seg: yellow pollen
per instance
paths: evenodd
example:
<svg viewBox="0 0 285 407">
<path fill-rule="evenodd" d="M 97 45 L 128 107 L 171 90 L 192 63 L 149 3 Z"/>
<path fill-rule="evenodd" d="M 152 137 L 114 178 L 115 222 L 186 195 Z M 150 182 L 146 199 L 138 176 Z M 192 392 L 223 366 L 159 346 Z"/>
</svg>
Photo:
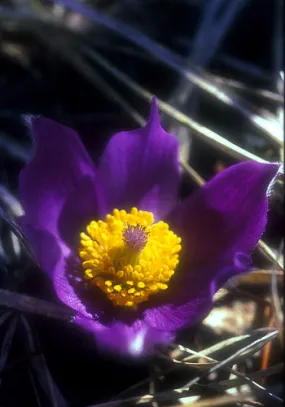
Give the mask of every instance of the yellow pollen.
<svg viewBox="0 0 285 407">
<path fill-rule="evenodd" d="M 92 221 L 86 228 L 85 232 L 80 234 L 81 240 L 81 246 L 79 252 L 86 280 L 92 285 L 98 286 L 107 296 L 114 305 L 132 308 L 138 304 L 147 301 L 150 295 L 167 290 L 169 281 L 173 275 L 179 263 L 179 253 L 181 249 L 181 239 L 170 230 L 167 223 L 160 221 L 155 224 L 152 212 L 141 211 L 133 207 L 129 213 L 123 210 L 114 209 L 113 214 L 108 214 L 104 220 Z"/>
</svg>

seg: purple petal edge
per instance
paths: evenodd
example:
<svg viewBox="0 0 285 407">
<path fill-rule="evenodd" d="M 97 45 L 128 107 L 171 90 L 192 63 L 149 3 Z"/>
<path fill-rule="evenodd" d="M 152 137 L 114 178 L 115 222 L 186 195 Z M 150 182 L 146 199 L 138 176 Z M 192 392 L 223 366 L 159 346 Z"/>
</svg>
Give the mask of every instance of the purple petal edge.
<svg viewBox="0 0 285 407">
<path fill-rule="evenodd" d="M 142 210 L 152 211 L 155 215 L 156 220 L 160 219 L 170 212 L 176 203 L 178 194 L 179 180 L 178 142 L 175 137 L 166 133 L 162 128 L 160 124 L 158 110 L 155 97 L 153 97 L 150 117 L 145 127 L 137 130 L 128 132 L 126 131 L 115 134 L 109 142 L 101 159 L 99 169 L 101 178 L 107 187 L 106 192 L 107 200 L 110 211 L 115 208 L 128 210 L 132 207 L 135 206 Z"/>
<path fill-rule="evenodd" d="M 33 245 L 35 253 L 41 265 L 49 264 L 49 251 L 41 243 L 40 234 L 49 234 L 64 242 L 68 245 L 72 245 L 77 242 L 80 229 L 91 218 L 96 218 L 102 209 L 103 198 L 95 168 L 78 136 L 74 131 L 51 120 L 42 118 L 31 118 L 32 133 L 35 143 L 35 154 L 31 161 L 20 173 L 19 186 L 20 197 L 23 204 L 25 216 L 21 221 L 23 230 Z M 43 266 L 45 270 L 52 273 Z"/>
</svg>

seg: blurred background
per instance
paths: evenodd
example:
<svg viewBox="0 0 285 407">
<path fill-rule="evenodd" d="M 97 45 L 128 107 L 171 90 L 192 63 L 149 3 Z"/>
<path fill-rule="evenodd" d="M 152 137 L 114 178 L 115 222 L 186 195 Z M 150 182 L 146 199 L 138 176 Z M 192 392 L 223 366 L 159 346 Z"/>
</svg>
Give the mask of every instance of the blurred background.
<svg viewBox="0 0 285 407">
<path fill-rule="evenodd" d="M 254 254 L 254 273 L 235 281 L 220 292 L 210 315 L 197 326 L 181 333 L 172 347 L 158 351 L 150 362 L 116 359 L 100 354 L 88 336 L 76 328 L 57 302 L 50 282 L 33 261 L 28 247 L 15 224 L 22 211 L 18 196 L 18 177 L 20 171 L 32 156 L 32 141 L 22 116 L 28 114 L 45 116 L 72 127 L 80 134 L 87 149 L 96 162 L 111 135 L 122 129 L 130 130 L 141 126 L 148 117 L 152 95 L 157 95 L 163 127 L 180 140 L 180 159 L 183 172 L 181 196 L 188 194 L 228 166 L 247 159 L 283 162 L 284 156 L 283 121 L 284 78 L 283 57 L 283 1 L 276 0 L 0 0 L 0 406 L 83 407 L 113 401 L 115 405 L 142 403 L 155 406 L 187 404 L 192 406 L 225 405 L 278 406 L 282 397 L 283 341 L 283 248 L 283 177 L 277 180 L 271 194 L 268 228 Z M 182 394 L 174 391 L 198 376 L 200 381 Z M 205 357 L 191 356 L 191 350 L 198 351 Z M 208 369 L 215 365 L 218 369 L 210 375 Z M 147 394 L 152 394 L 152 399 L 140 399 Z"/>
</svg>

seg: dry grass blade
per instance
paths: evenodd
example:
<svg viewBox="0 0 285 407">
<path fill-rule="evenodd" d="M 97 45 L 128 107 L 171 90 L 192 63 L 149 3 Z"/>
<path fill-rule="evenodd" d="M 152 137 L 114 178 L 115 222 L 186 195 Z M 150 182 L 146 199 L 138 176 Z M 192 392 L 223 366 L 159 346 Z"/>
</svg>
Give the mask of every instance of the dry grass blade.
<svg viewBox="0 0 285 407">
<path fill-rule="evenodd" d="M 239 277 L 239 281 L 243 284 L 251 285 L 255 286 L 256 285 L 267 285 L 271 283 L 272 274 L 272 270 L 263 269 L 261 270 L 257 270 L 253 271 L 250 273 L 243 275 Z M 276 273 L 277 283 L 279 284 L 283 284 L 284 272 L 280 270 L 277 270 Z"/>
<path fill-rule="evenodd" d="M 279 104 L 283 105 L 284 99 L 282 96 L 277 93 L 262 89 L 253 89 L 248 87 L 242 83 L 238 81 L 227 78 L 222 77 L 204 72 L 204 75 L 208 77 L 210 79 L 220 84 L 240 90 L 250 94 L 252 94 Z"/>
<path fill-rule="evenodd" d="M 151 395 L 155 395 L 156 391 L 156 380 L 158 375 L 156 371 L 156 367 L 155 364 L 149 364 L 149 374 L 150 378 L 149 385 L 149 392 Z M 160 407 L 159 403 L 155 401 L 154 401 L 151 403 L 152 407 Z"/>
<path fill-rule="evenodd" d="M 138 405 L 148 403 L 155 401 L 167 401 L 168 403 L 175 400 L 178 401 L 185 397 L 189 397 L 189 393 L 183 388 L 179 388 L 181 389 L 176 389 L 172 391 L 169 391 L 161 393 L 156 393 L 155 395 L 147 394 L 143 396 L 138 396 L 132 397 L 125 399 L 121 399 L 107 402 L 98 404 L 92 404 L 87 407 L 116 407 L 122 405 L 128 404 L 133 405 Z M 252 393 L 250 393 L 241 395 L 241 400 L 245 400 L 248 397 L 252 396 Z M 196 404 L 191 403 L 191 407 Z M 236 396 L 227 396 L 233 398 Z"/>
<path fill-rule="evenodd" d="M 238 358 L 232 358 L 232 363 L 234 364 L 239 363 L 243 359 L 254 353 L 258 352 L 265 344 L 273 339 L 277 334 L 276 330 L 265 328 L 253 331 L 251 334 L 242 335 L 237 337 L 233 337 L 220 342 L 217 344 L 198 352 L 192 350 L 181 345 L 177 345 L 177 346 L 171 357 L 172 361 L 176 363 L 189 364 L 194 367 L 195 365 L 194 361 L 198 358 L 205 358 L 209 361 L 205 364 L 208 365 L 208 362 L 213 362 L 217 363 L 217 361 L 218 352 L 223 351 L 223 358 L 224 360 L 227 354 L 232 354 L 237 354 Z M 209 355 L 216 355 L 217 355 L 215 358 L 209 358 Z M 185 357 L 185 353 L 190 353 L 191 356 Z M 178 360 L 178 356 L 180 358 L 182 356 L 182 360 Z M 259 338 L 261 334 L 263 336 L 260 338 Z"/>
<path fill-rule="evenodd" d="M 249 385 L 268 397 L 273 398 L 277 401 L 279 402 L 283 402 L 284 401 L 275 395 L 269 392 L 262 386 L 258 383 L 254 381 L 252 377 L 246 376 L 235 370 L 229 367 L 226 367 L 226 371 L 227 369 L 232 374 L 238 377 L 238 379 L 234 379 L 234 381 L 228 386 L 225 387 L 228 388 L 235 387 L 244 383 L 250 384 Z M 201 378 L 205 378 L 210 372 L 208 371 L 207 373 L 199 377 L 198 377 L 191 381 L 192 385 L 194 381 L 198 382 Z M 210 387 L 217 388 L 221 388 L 219 387 L 223 385 L 222 381 L 220 385 L 220 383 L 212 384 L 210 384 Z M 179 389 L 176 390 L 182 392 L 189 386 L 190 381 L 188 384 Z M 214 361 L 215 360 L 211 358 L 205 355 L 204 354 L 204 358 L 210 361 Z M 257 373 L 261 373 L 259 372 L 256 373 L 257 378 L 261 377 Z M 278 370 L 276 371 L 280 371 L 280 366 L 278 366 Z M 226 381 L 228 385 L 230 381 Z M 214 369 L 210 369 L 211 372 Z M 269 372 L 272 374 L 275 372 Z M 233 386 L 230 385 L 233 384 Z"/>
<path fill-rule="evenodd" d="M 177 345 L 177 347 L 175 350 L 175 354 L 180 355 L 175 357 L 172 353 L 170 357 L 159 351 L 157 351 L 157 355 L 162 358 L 168 361 L 170 360 L 177 365 L 181 365 L 201 370 L 206 370 L 213 366 L 217 365 L 217 360 L 210 357 L 205 354 L 205 353 L 192 350 L 193 349 L 185 348 L 181 345 Z M 192 358 L 193 360 L 198 359 L 203 359 L 203 362 L 188 362 Z M 185 352 L 191 354 L 191 356 L 183 356 Z M 181 360 L 177 357 L 182 356 Z M 167 369 L 166 373 L 170 372 Z M 171 369 L 170 371 L 175 370 Z"/>
<path fill-rule="evenodd" d="M 256 372 L 252 375 L 246 376 L 235 370 L 229 367 L 225 368 L 234 375 L 238 377 L 237 379 L 230 380 L 219 383 L 214 385 L 209 385 L 214 387 L 221 386 L 225 388 L 230 388 L 247 383 L 251 386 L 255 388 L 270 397 L 272 397 L 279 401 L 281 400 L 273 394 L 267 392 L 265 388 L 256 383 L 253 379 L 257 379 L 263 376 L 270 375 L 280 371 L 282 368 L 282 364 L 280 364 L 261 372 Z M 222 345 L 226 342 L 230 345 L 237 338 L 231 338 L 230 340 L 224 341 L 219 344 L 199 352 L 194 351 L 186 348 L 179 345 L 178 352 L 180 352 L 179 348 L 182 348 L 183 351 L 186 350 L 186 352 L 191 354 L 191 356 L 187 356 L 182 359 L 178 361 L 181 365 L 185 361 L 198 357 L 202 358 L 208 362 L 203 364 L 206 367 L 208 363 L 217 365 L 218 361 L 206 355 L 207 354 L 212 354 L 212 350 L 217 351 L 217 348 L 223 349 Z M 164 372 L 164 375 L 178 368 L 177 365 Z M 189 368 L 195 367 L 195 363 L 185 363 Z M 181 387 L 183 388 L 177 389 L 181 392 L 184 391 L 186 386 Z M 257 332 L 264 331 L 268 331 L 268 329 L 261 330 L 257 330 Z M 209 374 L 209 369 L 206 375 L 201 376 L 203 377 Z M 265 345 L 266 341 L 262 344 Z M 242 336 L 245 337 L 246 335 Z"/>
<path fill-rule="evenodd" d="M 246 392 L 248 393 L 241 394 L 236 396 L 224 395 L 216 397 L 212 397 L 208 399 L 202 400 L 196 402 L 184 403 L 183 404 L 184 407 L 217 407 L 222 406 L 231 405 L 238 402 L 243 404 L 244 405 L 253 405 L 249 399 L 248 401 L 248 398 L 253 396 L 254 395 L 250 392 Z"/>
<path fill-rule="evenodd" d="M 30 156 L 30 152 L 28 148 L 23 147 L 23 145 L 12 140 L 5 135 L 4 134 L 0 134 L 0 149 L 2 149 L 6 152 L 11 156 L 25 163 L 29 160 Z"/>
<path fill-rule="evenodd" d="M 134 43 L 138 46 L 146 50 L 156 58 L 160 60 L 186 78 L 194 84 L 210 94 L 227 105 L 232 106 L 245 116 L 253 124 L 259 128 L 273 140 L 279 143 L 281 141 L 275 135 L 277 128 L 279 132 L 280 126 L 278 122 L 274 123 L 261 116 L 256 115 L 253 111 L 250 110 L 245 101 L 241 101 L 237 96 L 218 87 L 214 86 L 212 82 L 208 81 L 189 68 L 185 69 L 181 62 L 179 57 L 170 51 L 135 29 L 109 16 L 104 15 L 99 11 L 93 7 L 89 7 L 71 0 L 57 0 L 58 3 L 79 13 L 96 23 L 103 26 Z"/>
<path fill-rule="evenodd" d="M 181 396 L 181 394 L 175 394 L 175 391 L 168 391 L 170 392 L 161 393 L 157 393 L 154 395 L 149 394 L 142 396 L 136 396 L 124 399 L 123 399 L 97 404 L 88 405 L 87 407 L 114 407 L 121 406 L 127 404 L 132 406 L 135 405 L 139 405 L 147 403 L 148 404 L 153 402 L 154 401 L 178 401 L 178 400 Z"/>
<path fill-rule="evenodd" d="M 30 249 L 29 245 L 26 239 L 16 223 L 12 220 L 9 217 L 5 212 L 0 205 L 0 216 L 8 226 L 13 233 L 17 238 L 35 264 L 36 263 L 38 266 L 38 263 L 34 255 Z"/>
<path fill-rule="evenodd" d="M 248 382 L 251 386 L 256 387 L 263 392 L 264 392 L 270 396 L 270 393 L 267 393 L 266 389 L 261 386 L 252 379 L 259 379 L 260 377 L 269 376 L 277 372 L 280 372 L 283 368 L 283 364 L 279 364 L 262 371 L 255 372 L 246 376 L 242 374 L 236 370 L 228 367 L 226 368 L 232 375 L 237 376 L 237 378 L 223 381 L 214 384 L 210 384 L 209 386 L 220 390 L 222 388 L 229 389 L 234 388 Z M 217 361 L 207 356 L 203 353 L 203 357 L 210 363 L 214 362 L 217 363 Z M 173 368 L 169 369 L 165 373 L 171 372 L 178 368 L 174 366 Z M 183 392 L 184 387 L 178 390 Z M 189 352 L 193 352 L 192 350 Z M 201 354 L 201 352 L 198 353 Z M 193 366 L 188 366 L 191 367 Z"/>
<path fill-rule="evenodd" d="M 2 201 L 9 209 L 12 214 L 16 217 L 21 216 L 23 215 L 23 211 L 22 206 L 17 198 L 4 186 L 0 184 L 0 201 Z"/>
<path fill-rule="evenodd" d="M 248 377 L 253 380 L 259 380 L 259 379 L 264 377 L 268 377 L 274 374 L 278 373 L 282 371 L 284 367 L 283 363 L 277 363 L 279 364 L 269 367 L 269 368 L 248 374 Z M 227 389 L 230 388 L 235 387 L 239 385 L 243 382 L 240 378 L 235 378 L 233 379 L 220 381 L 219 384 L 225 388 Z"/>
<path fill-rule="evenodd" d="M 190 177 L 193 180 L 197 186 L 202 186 L 205 182 L 202 177 L 198 174 L 196 170 L 194 169 L 182 159 L 180 157 L 180 163 L 186 174 L 187 173 Z"/>
<path fill-rule="evenodd" d="M 224 368 L 228 368 L 229 365 L 233 364 L 235 360 L 247 352 L 254 349 L 251 348 L 259 349 L 259 345 L 262 343 L 265 344 L 269 340 L 273 340 L 276 336 L 277 333 L 274 329 L 274 331 L 253 342 L 241 349 L 236 352 L 227 358 L 226 358 L 219 362 L 204 373 L 190 381 L 178 390 L 183 391 L 188 391 L 192 386 L 196 384 L 202 379 L 206 378 L 210 374 L 220 369 Z M 240 377 L 249 384 L 269 397 L 279 402 L 283 402 L 283 400 L 277 396 L 269 392 L 262 386 L 257 383 L 246 376 L 239 373 L 239 372 L 231 370 L 236 375 Z"/>
<path fill-rule="evenodd" d="M 4 307 L 24 312 L 40 315 L 70 322 L 74 315 L 72 311 L 66 307 L 32 297 L 26 295 L 20 294 L 6 290 L 0 289 L 0 307 Z"/>
<path fill-rule="evenodd" d="M 284 346 L 283 329 L 283 314 L 278 292 L 277 272 L 276 267 L 276 266 L 272 268 L 271 287 L 271 293 L 272 297 L 273 309 L 274 320 L 277 328 L 279 332 L 279 336 L 282 346 Z M 284 242 L 282 242 L 280 250 L 280 253 L 284 252 L 283 251 Z"/>
<path fill-rule="evenodd" d="M 274 264 L 278 265 L 279 269 L 282 270 L 283 270 L 283 266 L 284 267 L 282 263 L 277 257 L 273 251 L 261 240 L 260 240 L 258 244 L 258 247 L 261 253 L 270 261 Z"/>
<path fill-rule="evenodd" d="M 245 114 L 249 119 L 253 123 L 262 128 L 266 131 L 272 142 L 277 143 L 281 149 L 284 144 L 283 135 L 283 126 L 278 116 L 273 114 L 268 110 L 257 108 L 251 108 L 251 113 L 247 112 Z M 255 91 L 238 83 L 238 82 L 229 80 L 229 81 L 206 74 L 210 80 L 212 78 L 213 83 L 219 84 L 223 83 L 227 84 L 226 89 L 230 86 L 245 90 L 248 90 L 248 92 L 269 99 L 270 101 L 274 98 L 281 103 L 283 103 L 282 97 L 280 101 L 280 96 L 271 92 L 265 91 Z M 243 101 L 238 110 L 241 111 L 247 103 Z"/>
</svg>

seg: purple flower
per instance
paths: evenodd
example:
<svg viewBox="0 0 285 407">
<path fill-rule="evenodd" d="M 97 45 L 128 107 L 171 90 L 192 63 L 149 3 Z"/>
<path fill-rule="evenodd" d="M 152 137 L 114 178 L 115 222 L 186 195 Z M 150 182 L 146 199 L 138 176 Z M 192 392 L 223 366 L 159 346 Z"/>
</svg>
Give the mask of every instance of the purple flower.
<svg viewBox="0 0 285 407">
<path fill-rule="evenodd" d="M 138 356 L 151 352 L 154 345 L 170 343 L 176 331 L 200 321 L 211 310 L 213 293 L 231 277 L 248 270 L 250 261 L 249 256 L 264 231 L 268 206 L 267 195 L 268 187 L 278 171 L 279 165 L 244 162 L 226 169 L 181 203 L 178 197 L 179 178 L 178 147 L 177 139 L 163 130 L 160 124 L 156 103 L 154 98 L 150 118 L 145 128 L 129 132 L 120 132 L 111 138 L 96 168 L 76 133 L 72 130 L 48 119 L 34 118 L 31 125 L 36 148 L 34 157 L 20 175 L 20 194 L 25 213 L 20 223 L 42 267 L 51 277 L 58 299 L 76 311 L 75 322 L 95 336 L 98 346 L 113 351 Z"/>
</svg>

